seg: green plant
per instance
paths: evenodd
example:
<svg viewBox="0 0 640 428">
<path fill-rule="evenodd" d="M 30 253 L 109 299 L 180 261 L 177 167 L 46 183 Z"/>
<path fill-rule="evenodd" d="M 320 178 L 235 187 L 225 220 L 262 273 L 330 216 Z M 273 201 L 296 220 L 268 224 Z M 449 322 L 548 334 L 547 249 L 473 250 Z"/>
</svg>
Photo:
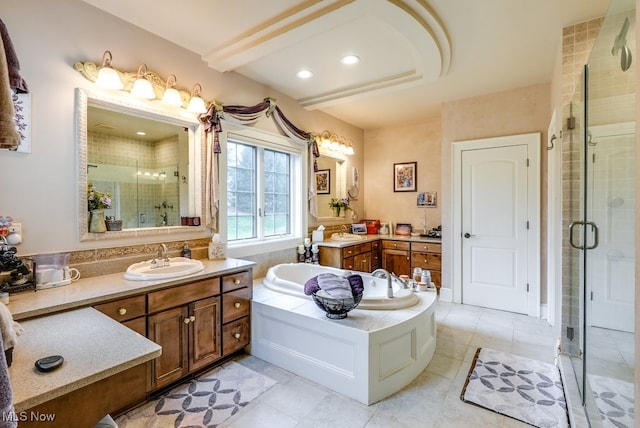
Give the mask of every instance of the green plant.
<svg viewBox="0 0 640 428">
<path fill-rule="evenodd" d="M 111 194 L 107 192 L 101 192 L 96 189 L 89 183 L 87 194 L 87 200 L 88 210 L 90 211 L 98 209 L 106 209 L 111 208 Z"/>
<path fill-rule="evenodd" d="M 332 198 L 330 202 L 329 201 L 329 206 L 332 208 L 338 208 L 346 210 L 350 209 L 349 204 L 349 199 L 347 198 Z"/>
</svg>

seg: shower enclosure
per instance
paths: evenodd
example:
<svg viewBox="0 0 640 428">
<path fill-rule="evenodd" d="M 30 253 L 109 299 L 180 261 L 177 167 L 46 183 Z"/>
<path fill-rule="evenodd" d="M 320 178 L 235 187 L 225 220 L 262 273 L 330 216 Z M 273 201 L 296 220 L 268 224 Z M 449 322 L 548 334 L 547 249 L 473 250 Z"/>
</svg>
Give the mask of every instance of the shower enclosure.
<svg viewBox="0 0 640 428">
<path fill-rule="evenodd" d="M 563 327 L 561 343 L 562 351 L 570 356 L 580 395 L 590 426 L 633 426 L 634 382 L 635 240 L 635 62 L 635 2 L 631 0 L 613 0 L 605 17 L 582 75 L 581 83 L 571 104 L 565 128 L 568 133 L 563 151 L 563 225 L 565 229 L 563 240 Z"/>
</svg>

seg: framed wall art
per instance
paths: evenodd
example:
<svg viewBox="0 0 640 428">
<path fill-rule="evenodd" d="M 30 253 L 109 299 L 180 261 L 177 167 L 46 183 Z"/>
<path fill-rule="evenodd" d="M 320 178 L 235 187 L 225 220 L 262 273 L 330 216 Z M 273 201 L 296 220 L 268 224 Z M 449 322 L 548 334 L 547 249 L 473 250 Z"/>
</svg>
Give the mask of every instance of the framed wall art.
<svg viewBox="0 0 640 428">
<path fill-rule="evenodd" d="M 323 170 L 319 170 L 315 172 L 316 190 L 317 194 L 330 194 L 330 171 L 328 168 Z"/>
<path fill-rule="evenodd" d="M 417 162 L 408 162 L 404 163 L 394 163 L 394 192 L 413 192 L 417 191 Z"/>
<path fill-rule="evenodd" d="M 437 192 L 433 191 L 428 192 L 422 192 L 418 193 L 417 202 L 417 207 L 431 207 L 435 208 L 437 205 Z"/>
</svg>

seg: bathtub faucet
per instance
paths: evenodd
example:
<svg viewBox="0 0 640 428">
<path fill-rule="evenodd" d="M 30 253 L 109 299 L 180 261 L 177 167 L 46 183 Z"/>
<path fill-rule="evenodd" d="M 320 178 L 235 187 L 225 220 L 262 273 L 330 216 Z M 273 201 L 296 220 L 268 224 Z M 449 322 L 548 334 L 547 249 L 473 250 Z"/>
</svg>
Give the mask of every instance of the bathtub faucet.
<svg viewBox="0 0 640 428">
<path fill-rule="evenodd" d="M 387 297 L 389 298 L 393 298 L 392 276 L 389 272 L 384 269 L 379 268 L 379 269 L 374 270 L 371 274 L 372 276 L 380 278 L 386 278 L 387 280 Z"/>
</svg>

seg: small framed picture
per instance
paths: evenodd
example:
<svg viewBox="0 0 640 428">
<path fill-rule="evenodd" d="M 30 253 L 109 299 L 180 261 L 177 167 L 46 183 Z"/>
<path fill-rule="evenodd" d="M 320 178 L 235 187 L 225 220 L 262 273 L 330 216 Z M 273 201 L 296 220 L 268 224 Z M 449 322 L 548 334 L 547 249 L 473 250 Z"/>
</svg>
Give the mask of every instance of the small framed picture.
<svg viewBox="0 0 640 428">
<path fill-rule="evenodd" d="M 330 194 L 330 172 L 329 168 L 324 170 L 319 170 L 315 173 L 316 185 L 316 190 L 317 194 Z"/>
<path fill-rule="evenodd" d="M 404 163 L 394 163 L 394 192 L 413 192 L 417 191 L 417 162 L 408 162 Z"/>
<path fill-rule="evenodd" d="M 429 192 L 422 192 L 418 193 L 417 202 L 418 207 L 437 207 L 437 192 L 433 191 Z"/>
</svg>

